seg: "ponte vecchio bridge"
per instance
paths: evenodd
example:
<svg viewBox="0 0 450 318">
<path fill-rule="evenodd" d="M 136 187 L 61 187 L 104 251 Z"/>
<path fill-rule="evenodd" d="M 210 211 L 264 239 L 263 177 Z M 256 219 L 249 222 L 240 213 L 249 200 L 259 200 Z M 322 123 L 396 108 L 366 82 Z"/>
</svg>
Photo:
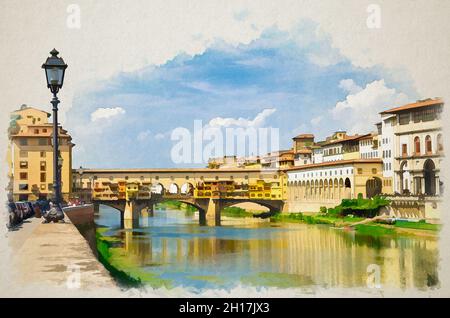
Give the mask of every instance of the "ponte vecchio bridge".
<svg viewBox="0 0 450 318">
<path fill-rule="evenodd" d="M 141 214 L 153 214 L 153 204 L 169 199 L 179 201 L 195 207 L 199 212 L 199 221 L 201 225 L 206 225 L 206 218 L 213 219 L 216 226 L 221 225 L 221 210 L 226 207 L 245 202 L 253 202 L 268 208 L 271 212 L 282 211 L 286 199 L 287 189 L 286 178 L 283 172 L 278 170 L 252 169 L 211 169 L 207 168 L 181 169 L 85 169 L 81 168 L 73 170 L 74 194 L 92 202 L 97 209 L 100 204 L 108 205 L 120 211 L 121 219 L 135 224 Z"/>
</svg>

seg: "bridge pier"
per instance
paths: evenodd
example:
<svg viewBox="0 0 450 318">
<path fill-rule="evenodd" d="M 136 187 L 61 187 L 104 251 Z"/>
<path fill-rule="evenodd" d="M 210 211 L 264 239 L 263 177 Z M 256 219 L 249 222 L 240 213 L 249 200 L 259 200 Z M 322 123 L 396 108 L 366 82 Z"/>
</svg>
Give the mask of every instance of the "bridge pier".
<svg viewBox="0 0 450 318">
<path fill-rule="evenodd" d="M 207 224 L 206 215 L 206 211 L 202 209 L 199 209 L 199 225 L 202 226 L 206 226 Z"/>
<path fill-rule="evenodd" d="M 141 204 L 140 204 L 133 200 L 131 200 L 125 202 L 125 207 L 123 215 L 124 220 L 139 220 L 141 210 L 145 207 Z"/>
<path fill-rule="evenodd" d="M 213 221 L 215 226 L 221 226 L 221 215 L 222 203 L 220 199 L 210 199 L 208 205 L 208 209 L 206 214 L 209 219 Z"/>
<path fill-rule="evenodd" d="M 124 229 L 131 229 L 139 227 L 139 219 L 123 219 L 122 217 L 121 222 L 121 227 Z"/>
</svg>

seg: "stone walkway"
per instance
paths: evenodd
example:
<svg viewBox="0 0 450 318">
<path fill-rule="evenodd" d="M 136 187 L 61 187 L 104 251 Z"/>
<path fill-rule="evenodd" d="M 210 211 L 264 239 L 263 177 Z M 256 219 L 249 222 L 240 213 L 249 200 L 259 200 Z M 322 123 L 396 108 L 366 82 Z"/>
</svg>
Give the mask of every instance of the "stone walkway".
<svg viewBox="0 0 450 318">
<path fill-rule="evenodd" d="M 32 218 L 28 220 L 18 230 L 9 232 L 8 237 L 12 257 L 11 262 L 14 273 L 10 276 L 14 281 L 14 286 L 41 286 L 40 290 L 36 290 L 37 296 L 41 292 L 45 292 L 45 286 L 54 287 L 61 289 L 84 291 L 101 289 L 118 290 L 117 285 L 103 265 L 96 259 L 87 242 L 66 216 L 66 223 L 41 224 L 41 219 Z"/>
</svg>

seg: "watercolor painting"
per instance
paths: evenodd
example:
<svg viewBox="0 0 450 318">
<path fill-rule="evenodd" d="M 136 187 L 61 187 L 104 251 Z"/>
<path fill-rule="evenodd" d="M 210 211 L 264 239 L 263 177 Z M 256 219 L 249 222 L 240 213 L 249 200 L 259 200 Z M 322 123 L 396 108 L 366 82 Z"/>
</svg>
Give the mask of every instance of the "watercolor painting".
<svg viewBox="0 0 450 318">
<path fill-rule="evenodd" d="M 446 60 L 450 47 L 441 36 L 448 30 L 450 3 L 442 1 L 250 1 L 66 1 L 1 1 L 1 41 L 9 48 L 2 79 L 4 89 L 2 108 L 2 178 L 4 266 L 1 293 L 7 297 L 60 295 L 66 297 L 373 297 L 446 295 L 445 202 L 447 183 L 445 161 L 447 146 L 445 103 L 449 73 Z"/>
</svg>

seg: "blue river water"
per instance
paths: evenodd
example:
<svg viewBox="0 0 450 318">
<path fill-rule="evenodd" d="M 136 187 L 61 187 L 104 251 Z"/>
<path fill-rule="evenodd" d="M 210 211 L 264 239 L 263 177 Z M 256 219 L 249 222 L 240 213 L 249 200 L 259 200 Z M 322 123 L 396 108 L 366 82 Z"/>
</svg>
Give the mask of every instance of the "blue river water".
<svg viewBox="0 0 450 318">
<path fill-rule="evenodd" d="M 221 227 L 198 226 L 198 216 L 181 210 L 156 209 L 153 217 L 140 217 L 139 226 L 129 229 L 122 228 L 118 211 L 102 205 L 95 221 L 97 227 L 106 228 L 102 235 L 116 239 L 116 244 L 122 263 L 128 264 L 121 269 L 142 277 L 144 282 L 154 286 L 164 282 L 171 287 L 181 286 L 200 290 L 206 288 L 231 288 L 238 285 L 287 288 L 292 287 L 368 287 L 368 276 L 374 267 L 380 273 L 379 287 L 426 289 L 438 285 L 438 256 L 437 239 L 428 237 L 383 236 L 379 237 L 358 234 L 353 231 L 345 231 L 333 228 L 327 225 L 317 225 L 278 223 L 272 223 L 267 220 L 234 218 L 224 218 Z"/>
</svg>

